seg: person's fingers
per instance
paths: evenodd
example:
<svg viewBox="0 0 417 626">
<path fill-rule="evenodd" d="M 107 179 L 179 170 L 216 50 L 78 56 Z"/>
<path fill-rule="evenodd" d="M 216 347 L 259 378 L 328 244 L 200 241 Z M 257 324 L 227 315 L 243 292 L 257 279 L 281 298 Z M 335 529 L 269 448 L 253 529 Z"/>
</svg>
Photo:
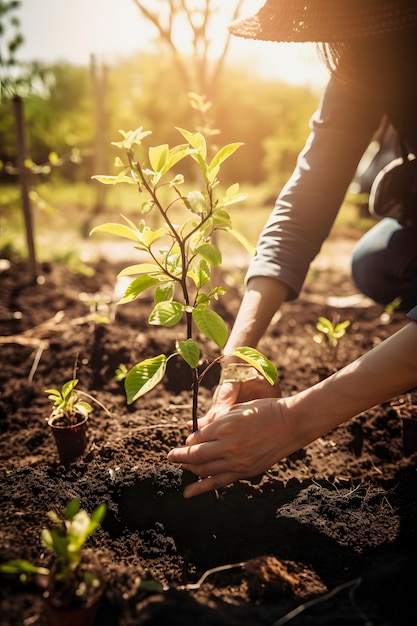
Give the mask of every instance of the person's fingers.
<svg viewBox="0 0 417 626">
<path fill-rule="evenodd" d="M 262 398 L 274 397 L 278 398 L 282 396 L 282 394 L 279 382 L 272 385 L 263 377 L 260 375 L 254 379 L 245 382 L 241 384 L 236 400 L 236 402 L 240 403 Z"/>
<path fill-rule="evenodd" d="M 168 453 L 167 458 L 168 461 L 174 463 L 178 463 L 182 465 L 191 465 L 195 468 L 199 468 L 212 459 L 219 459 L 223 458 L 222 447 L 217 441 L 209 441 L 201 444 L 188 445 L 173 449 Z M 196 473 L 195 469 L 191 470 Z"/>
<path fill-rule="evenodd" d="M 213 475 L 206 478 L 199 479 L 185 487 L 183 494 L 184 498 L 191 498 L 200 495 L 204 493 L 222 488 L 232 484 L 234 482 L 240 478 L 235 472 L 226 472 L 223 474 Z"/>
<path fill-rule="evenodd" d="M 221 412 L 219 407 L 218 407 L 214 410 L 210 409 L 208 413 L 202 417 L 198 419 L 198 429 L 201 429 L 202 427 L 207 425 L 214 421 L 217 416 Z M 188 429 L 192 429 L 193 425 L 192 419 L 187 422 Z M 225 407 L 221 407 L 222 411 L 226 410 Z"/>
</svg>

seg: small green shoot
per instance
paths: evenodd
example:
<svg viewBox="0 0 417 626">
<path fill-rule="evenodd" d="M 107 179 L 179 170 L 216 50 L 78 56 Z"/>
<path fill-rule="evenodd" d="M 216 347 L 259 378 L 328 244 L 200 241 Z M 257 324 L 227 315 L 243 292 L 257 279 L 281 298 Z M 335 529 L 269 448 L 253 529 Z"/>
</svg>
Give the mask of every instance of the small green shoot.
<svg viewBox="0 0 417 626">
<path fill-rule="evenodd" d="M 127 367 L 124 363 L 121 363 L 115 371 L 115 374 L 114 379 L 117 381 L 123 381 L 126 377 L 129 371 Z"/>
<path fill-rule="evenodd" d="M 323 316 L 319 316 L 318 320 L 316 324 L 316 329 L 320 332 L 313 336 L 313 340 L 317 343 L 323 345 L 324 349 L 323 356 L 323 362 L 325 367 L 330 371 L 336 371 L 337 367 L 337 355 L 340 339 L 345 335 L 347 327 L 350 325 L 350 321 L 346 320 L 339 322 L 337 321 L 333 322 Z"/>
<path fill-rule="evenodd" d="M 402 300 L 399 296 L 390 302 L 386 305 L 383 312 L 380 317 L 381 324 L 386 324 L 390 323 L 392 319 L 395 312 L 402 306 Z"/>
</svg>

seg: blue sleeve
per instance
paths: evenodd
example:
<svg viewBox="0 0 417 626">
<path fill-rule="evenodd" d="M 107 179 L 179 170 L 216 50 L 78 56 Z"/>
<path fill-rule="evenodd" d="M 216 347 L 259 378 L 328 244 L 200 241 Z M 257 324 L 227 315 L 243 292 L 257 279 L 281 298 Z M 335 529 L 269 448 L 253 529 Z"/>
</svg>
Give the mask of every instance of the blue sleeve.
<svg viewBox="0 0 417 626">
<path fill-rule="evenodd" d="M 310 264 L 319 251 L 330 230 L 361 157 L 379 124 L 382 114 L 374 91 L 356 86 L 352 88 L 331 79 L 325 91 L 318 109 L 311 121 L 311 132 L 304 148 L 298 158 L 294 173 L 280 194 L 273 210 L 259 238 L 256 255 L 252 260 L 246 276 L 246 281 L 255 276 L 264 276 L 279 279 L 290 287 L 288 299 L 297 298 Z"/>
<path fill-rule="evenodd" d="M 407 317 L 411 320 L 417 322 L 417 306 L 416 306 L 407 313 Z"/>
</svg>

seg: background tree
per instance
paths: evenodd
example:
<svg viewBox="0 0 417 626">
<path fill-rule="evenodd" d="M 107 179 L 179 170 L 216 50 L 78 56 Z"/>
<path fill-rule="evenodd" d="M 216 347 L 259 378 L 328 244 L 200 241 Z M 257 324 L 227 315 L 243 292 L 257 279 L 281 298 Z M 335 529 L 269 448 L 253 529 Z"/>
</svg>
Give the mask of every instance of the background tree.
<svg viewBox="0 0 417 626">
<path fill-rule="evenodd" d="M 132 0 L 144 18 L 152 24 L 158 34 L 160 43 L 167 47 L 170 52 L 184 89 L 185 94 L 193 92 L 203 97 L 208 104 L 215 98 L 226 59 L 231 37 L 226 28 L 224 39 L 219 38 L 214 27 L 214 20 L 221 4 L 221 0 L 201 0 L 197 2 L 193 0 L 160 0 L 157 4 L 151 0 Z M 228 0 L 231 21 L 239 15 L 244 0 Z M 209 125 L 207 114 L 209 108 L 200 107 L 198 111 L 203 125 L 201 129 L 207 132 Z M 190 53 L 186 54 L 179 49 L 177 42 L 181 40 L 182 44 L 188 39 L 190 46 Z"/>
</svg>

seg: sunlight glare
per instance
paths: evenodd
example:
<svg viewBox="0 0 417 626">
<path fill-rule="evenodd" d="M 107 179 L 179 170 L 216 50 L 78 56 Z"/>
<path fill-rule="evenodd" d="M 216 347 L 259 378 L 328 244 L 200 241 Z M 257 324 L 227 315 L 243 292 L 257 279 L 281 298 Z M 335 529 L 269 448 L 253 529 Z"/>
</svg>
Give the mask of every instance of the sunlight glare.
<svg viewBox="0 0 417 626">
<path fill-rule="evenodd" d="M 139 51 L 153 49 L 158 30 L 141 15 L 133 0 L 98 0 L 23 0 L 20 15 L 25 42 L 22 47 L 20 57 L 24 60 L 38 60 L 48 62 L 63 61 L 83 65 L 88 64 L 92 54 L 105 63 L 114 63 Z M 280 44 L 240 39 L 232 36 L 228 56 L 229 63 L 242 64 L 263 78 L 284 80 L 295 84 L 299 83 L 321 86 L 326 79 L 326 74 L 309 44 Z M 214 58 L 220 54 L 228 35 L 227 25 L 231 22 L 235 2 L 219 2 L 209 33 L 210 41 L 210 55 Z M 191 53 L 191 31 L 185 23 L 178 26 L 174 42 L 185 55 Z M 263 0 L 247 0 L 242 6 L 241 16 L 255 12 L 263 4 Z M 202 0 L 194 0 L 196 8 L 202 4 Z"/>
</svg>

